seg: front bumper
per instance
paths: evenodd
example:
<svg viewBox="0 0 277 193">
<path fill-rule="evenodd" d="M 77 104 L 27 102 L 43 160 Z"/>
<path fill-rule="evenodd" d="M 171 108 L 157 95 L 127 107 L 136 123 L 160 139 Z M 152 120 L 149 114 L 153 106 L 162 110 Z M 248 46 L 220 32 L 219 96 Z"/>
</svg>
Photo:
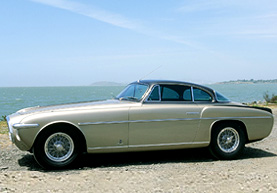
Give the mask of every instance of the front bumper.
<svg viewBox="0 0 277 193">
<path fill-rule="evenodd" d="M 15 138 L 12 126 L 10 121 L 10 117 L 8 115 L 6 118 L 8 126 L 9 132 L 9 137 L 13 144 L 14 142 L 15 144 L 15 139 L 13 138 Z"/>
</svg>

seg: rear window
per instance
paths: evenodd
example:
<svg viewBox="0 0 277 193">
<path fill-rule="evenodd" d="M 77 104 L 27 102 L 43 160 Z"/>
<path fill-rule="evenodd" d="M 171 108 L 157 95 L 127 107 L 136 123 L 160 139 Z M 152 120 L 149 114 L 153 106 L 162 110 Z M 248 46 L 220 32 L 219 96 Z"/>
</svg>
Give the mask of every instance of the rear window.
<svg viewBox="0 0 277 193">
<path fill-rule="evenodd" d="M 219 92 L 215 92 L 216 96 L 218 102 L 230 102 L 230 100 L 226 97 L 220 93 Z"/>
</svg>

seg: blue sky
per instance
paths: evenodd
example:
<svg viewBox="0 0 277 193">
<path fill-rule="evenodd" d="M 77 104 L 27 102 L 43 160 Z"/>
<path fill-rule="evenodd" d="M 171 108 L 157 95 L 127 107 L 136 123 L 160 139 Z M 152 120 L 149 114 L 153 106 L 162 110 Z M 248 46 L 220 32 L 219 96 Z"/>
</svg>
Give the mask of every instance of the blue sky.
<svg viewBox="0 0 277 193">
<path fill-rule="evenodd" d="M 87 85 L 99 81 L 111 81 L 127 83 L 144 77 L 148 79 L 167 79 L 180 80 L 206 84 L 221 81 L 241 79 L 277 79 L 277 0 L 235 0 L 231 1 L 223 0 L 119 0 L 115 1 L 107 0 L 2 0 L 0 8 L 0 63 L 1 67 L 0 86 L 70 86 Z"/>
</svg>

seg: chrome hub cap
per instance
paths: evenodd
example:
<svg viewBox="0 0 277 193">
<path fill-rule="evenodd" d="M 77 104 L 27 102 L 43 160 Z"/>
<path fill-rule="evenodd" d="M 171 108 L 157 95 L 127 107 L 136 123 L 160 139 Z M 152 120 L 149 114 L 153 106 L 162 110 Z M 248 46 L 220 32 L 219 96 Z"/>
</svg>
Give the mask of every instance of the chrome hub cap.
<svg viewBox="0 0 277 193">
<path fill-rule="evenodd" d="M 238 132 L 233 128 L 229 127 L 227 127 L 220 131 L 217 138 L 217 143 L 219 147 L 222 151 L 226 153 L 230 153 L 236 150 L 239 145 L 239 143 L 240 141 Z"/>
<path fill-rule="evenodd" d="M 64 133 L 54 133 L 56 134 L 52 134 L 47 140 L 45 144 L 44 150 L 46 154 L 47 157 L 51 160 L 57 162 L 61 162 L 67 160 L 72 154 L 74 150 L 74 144 L 72 138 L 68 135 Z"/>
</svg>

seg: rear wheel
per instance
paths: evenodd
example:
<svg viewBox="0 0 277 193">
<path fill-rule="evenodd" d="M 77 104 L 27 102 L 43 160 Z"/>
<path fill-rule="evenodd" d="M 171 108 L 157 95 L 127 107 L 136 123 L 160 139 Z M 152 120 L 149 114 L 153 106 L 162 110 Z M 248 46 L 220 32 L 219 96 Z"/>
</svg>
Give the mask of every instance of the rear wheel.
<svg viewBox="0 0 277 193">
<path fill-rule="evenodd" d="M 219 159 L 234 159 L 236 158 L 243 152 L 246 140 L 244 131 L 237 124 L 233 123 L 224 123 L 226 124 L 221 124 L 214 128 L 212 132 L 211 141 L 209 148 L 213 156 Z"/>
<path fill-rule="evenodd" d="M 69 129 L 61 128 L 49 128 L 39 135 L 34 145 L 33 150 L 34 156 L 37 162 L 43 167 L 47 169 L 62 169 L 67 167 L 73 164 L 76 160 L 80 154 L 80 145 L 78 137 L 74 131 Z"/>
</svg>

